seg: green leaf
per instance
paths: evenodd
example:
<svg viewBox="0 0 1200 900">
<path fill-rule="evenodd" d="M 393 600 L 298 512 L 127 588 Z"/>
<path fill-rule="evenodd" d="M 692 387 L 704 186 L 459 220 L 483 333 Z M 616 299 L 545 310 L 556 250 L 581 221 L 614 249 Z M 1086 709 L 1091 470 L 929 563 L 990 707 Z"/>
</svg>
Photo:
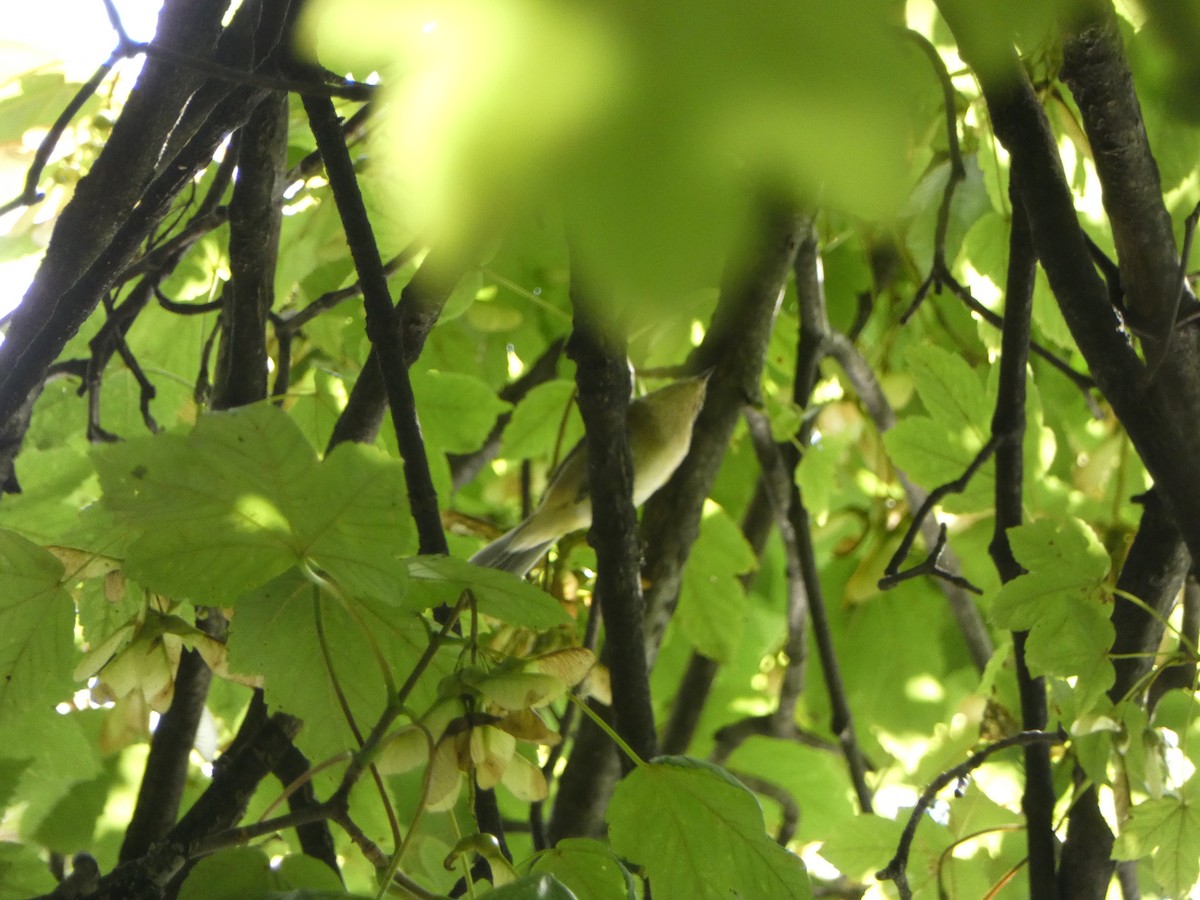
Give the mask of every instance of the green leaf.
<svg viewBox="0 0 1200 900">
<path fill-rule="evenodd" d="M 302 554 L 334 577 L 341 589 L 351 594 L 398 604 L 405 594 L 406 572 L 403 557 L 415 549 L 415 526 L 410 515 L 402 465 L 372 447 L 347 442 L 338 446 L 316 469 L 306 489 L 295 491 L 293 517 Z"/>
<path fill-rule="evenodd" d="M 98 776 L 102 771 L 96 743 L 82 730 L 80 714 L 60 715 L 51 709 L 21 716 L 0 715 L 0 757 L 13 760 L 29 761 L 21 775 L 16 793 L 16 799 L 27 803 L 21 822 L 23 830 L 32 832 L 74 786 Z"/>
<path fill-rule="evenodd" d="M 479 612 L 516 626 L 538 629 L 545 629 L 572 623 L 571 617 L 552 597 L 530 583 L 502 571 L 478 567 L 464 560 L 453 557 L 427 555 L 406 559 L 408 576 L 413 584 L 414 601 L 420 600 L 421 608 L 429 608 L 440 604 L 455 605 L 463 590 L 473 590 Z"/>
<path fill-rule="evenodd" d="M 412 373 L 412 381 L 423 432 L 426 438 L 427 449 L 436 448 L 439 452 L 468 453 L 482 446 L 500 414 L 511 408 L 509 404 L 499 399 L 490 387 L 480 379 L 466 374 L 432 370 Z"/>
<path fill-rule="evenodd" d="M 516 460 L 550 455 L 558 443 L 564 415 L 570 414 L 569 425 L 560 450 L 560 456 L 564 455 L 582 434 L 582 427 L 572 403 L 576 389 L 575 382 L 564 379 L 557 379 L 535 386 L 517 405 L 503 435 L 501 453 L 505 458 Z"/>
<path fill-rule="evenodd" d="M 968 365 L 963 357 L 932 345 L 917 345 L 906 355 L 906 363 L 914 378 L 917 391 L 926 409 L 935 421 L 951 429 L 968 429 L 974 432 L 981 445 L 989 432 L 991 409 L 980 375 Z"/>
<path fill-rule="evenodd" d="M 869 877 L 886 866 L 895 852 L 903 830 L 903 824 L 877 815 L 861 815 L 841 825 L 821 847 L 821 856 L 851 878 L 858 879 Z"/>
<path fill-rule="evenodd" d="M 36 850 L 24 845 L 6 841 L 0 843 L 0 900 L 27 900 L 32 897 L 48 894 L 55 889 L 57 883 L 50 873 L 49 868 Z"/>
<path fill-rule="evenodd" d="M 976 456 L 983 443 L 969 426 L 951 427 L 924 416 L 913 415 L 903 419 L 883 435 L 884 444 L 894 464 L 920 485 L 932 488 L 959 479 Z M 989 462 L 972 480 L 963 496 L 974 501 L 974 508 L 984 508 L 994 502 L 994 464 Z"/>
<path fill-rule="evenodd" d="M 230 624 L 228 667 L 241 675 L 261 675 L 267 703 L 306 720 L 297 742 L 313 759 L 327 759 L 353 746 L 353 737 L 336 700 L 333 684 L 319 635 L 316 614 L 318 606 L 333 670 L 358 723 L 375 722 L 388 700 L 377 650 L 399 681 L 410 672 L 427 644 L 428 630 L 417 616 L 385 604 L 341 603 L 322 593 L 295 569 L 241 598 Z M 440 655 L 409 702 L 414 709 L 432 701 L 438 680 L 451 668 Z"/>
<path fill-rule="evenodd" d="M 1076 518 L 1058 522 L 1043 520 L 1010 529 L 1008 535 L 1015 558 L 1028 572 L 1003 586 L 993 602 L 991 610 L 993 621 L 1000 627 L 1031 632 L 1026 646 L 1028 664 L 1033 674 L 1078 675 L 1078 698 L 1081 712 L 1113 684 L 1115 677 L 1108 653 L 1113 637 L 1106 579 L 1110 563 L 1106 551 L 1088 527 Z"/>
<path fill-rule="evenodd" d="M 338 447 L 324 463 L 318 463 L 314 451 L 289 417 L 271 405 L 263 404 L 202 417 L 190 435 L 166 434 L 102 448 L 95 453 L 107 506 L 137 531 L 126 558 L 126 571 L 149 588 L 197 602 L 229 605 L 239 595 L 266 582 L 301 562 L 325 570 L 347 592 L 394 603 L 404 594 L 404 569 L 399 558 L 413 549 L 414 529 L 408 514 L 401 464 L 359 444 Z"/>
<path fill-rule="evenodd" d="M 1136 860 L 1153 855 L 1153 875 L 1169 896 L 1190 896 L 1200 877 L 1200 790 L 1194 780 L 1188 782 L 1179 796 L 1147 800 L 1135 806 L 1113 848 L 1113 858 L 1120 860 Z"/>
<path fill-rule="evenodd" d="M 580 900 L 612 900 L 623 896 L 629 900 L 634 900 L 635 895 L 632 877 L 604 842 L 586 838 L 567 838 L 559 841 L 554 848 L 539 856 L 533 867 L 533 873 L 550 873 L 570 890 Z"/>
<path fill-rule="evenodd" d="M 54 72 L 28 74 L 19 79 L 21 91 L 0 101 L 0 143 L 19 144 L 25 132 L 31 128 L 47 126 L 73 98 L 81 85 L 67 82 L 63 74 Z M 83 115 L 93 112 L 100 105 L 95 97 L 89 97 L 82 108 Z"/>
<path fill-rule="evenodd" d="M 236 847 L 218 851 L 200 860 L 191 870 L 178 893 L 178 900 L 265 900 L 271 887 L 271 868 L 269 859 L 261 850 L 244 847 Z"/>
<path fill-rule="evenodd" d="M 484 895 L 486 897 L 498 900 L 578 900 L 577 895 L 554 876 L 542 873 L 524 876 Z"/>
<path fill-rule="evenodd" d="M 695 649 L 709 658 L 722 662 L 730 662 L 737 649 L 742 635 L 744 623 L 745 592 L 738 577 L 754 567 L 757 560 L 737 525 L 720 507 L 710 503 L 701 522 L 700 534 L 685 568 L 678 613 L 680 625 Z"/>
<path fill-rule="evenodd" d="M 73 638 L 74 608 L 70 597 L 59 583 L 63 575 L 63 566 L 53 555 L 12 532 L 0 530 L 0 719 L 41 707 L 49 707 L 68 698 L 75 687 L 70 674 L 74 666 L 75 647 Z"/>
<path fill-rule="evenodd" d="M 613 850 L 645 868 L 657 899 L 670 900 L 708 896 L 775 897 L 808 898 L 813 893 L 802 861 L 776 844 L 764 830 L 762 812 L 753 794 L 725 771 L 706 762 L 683 757 L 661 757 L 637 768 L 618 784 L 607 813 Z"/>
</svg>

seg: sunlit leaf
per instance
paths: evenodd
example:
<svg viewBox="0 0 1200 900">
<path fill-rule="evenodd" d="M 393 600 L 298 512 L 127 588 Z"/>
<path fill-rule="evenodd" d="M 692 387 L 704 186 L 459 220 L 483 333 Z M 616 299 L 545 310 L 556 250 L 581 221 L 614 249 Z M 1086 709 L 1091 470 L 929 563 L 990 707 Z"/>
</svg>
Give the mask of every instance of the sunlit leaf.
<svg viewBox="0 0 1200 900">
<path fill-rule="evenodd" d="M 762 812 L 754 796 L 728 774 L 711 764 L 681 757 L 664 757 L 636 768 L 619 783 L 606 814 L 614 851 L 646 868 L 655 896 L 670 900 L 703 896 L 714 892 L 734 896 L 811 898 L 812 892 L 802 861 L 776 844 L 764 830 Z M 720 853 L 713 853 L 715 845 L 722 848 Z"/>
</svg>

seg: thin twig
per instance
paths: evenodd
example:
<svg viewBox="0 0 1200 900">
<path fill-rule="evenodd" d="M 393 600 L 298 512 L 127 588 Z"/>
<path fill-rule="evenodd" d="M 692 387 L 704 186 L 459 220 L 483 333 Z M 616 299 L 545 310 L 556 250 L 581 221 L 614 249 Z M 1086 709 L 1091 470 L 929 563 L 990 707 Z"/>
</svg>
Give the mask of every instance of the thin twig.
<svg viewBox="0 0 1200 900">
<path fill-rule="evenodd" d="M 911 813 L 901 837 L 896 853 L 885 868 L 877 872 L 875 877 L 881 881 L 894 881 L 903 900 L 909 900 L 912 895 L 906 872 L 908 859 L 917 828 L 924 814 L 933 803 L 938 793 L 949 784 L 964 781 L 992 755 L 1011 747 L 1041 744 L 1060 744 L 1068 740 L 1068 735 L 1061 728 L 1054 732 L 1038 731 L 1026 731 L 998 741 L 973 754 L 967 761 L 940 774 L 922 793 Z"/>
<path fill-rule="evenodd" d="M 275 325 L 276 334 L 282 339 L 292 337 L 306 324 L 319 315 L 335 307 L 346 300 L 363 295 L 362 280 L 357 280 L 350 285 L 324 293 L 303 308 L 292 313 L 280 315 Z M 410 263 L 423 247 L 420 241 L 414 240 L 383 266 L 384 276 L 390 276 Z"/>
<path fill-rule="evenodd" d="M 22 192 L 17 197 L 0 207 L 0 216 L 20 207 L 33 205 L 45 197 L 37 189 L 37 184 L 62 135 L 74 117 L 103 81 L 120 57 L 114 54 L 97 68 L 89 80 L 82 85 L 54 122 L 41 141 L 28 171 Z"/>
<path fill-rule="evenodd" d="M 947 182 L 939 209 L 934 236 L 934 258 L 930 273 L 918 290 L 913 302 L 901 317 L 901 324 L 906 323 L 915 312 L 931 288 L 940 288 L 940 274 L 948 270 L 945 259 L 945 247 L 949 223 L 950 209 L 957 186 L 966 176 L 957 133 L 957 114 L 954 89 L 950 74 L 936 48 L 926 37 L 912 30 L 905 30 L 904 34 L 920 49 L 929 60 L 942 90 L 950 166 Z"/>
<path fill-rule="evenodd" d="M 879 589 L 887 590 L 902 582 L 918 575 L 929 574 L 945 579 L 976 594 L 983 594 L 982 590 L 960 575 L 942 569 L 938 564 L 938 559 L 945 545 L 946 529 L 944 523 L 940 528 L 937 545 L 932 549 L 923 563 L 905 572 L 899 570 L 911 549 L 922 524 L 935 505 L 950 493 L 962 493 L 979 469 L 988 461 L 996 450 L 1000 439 L 993 434 L 968 465 L 961 476 L 932 490 L 915 514 L 898 548 L 885 569 L 885 576 L 879 580 Z"/>
<path fill-rule="evenodd" d="M 1162 348 L 1158 352 L 1158 357 L 1151 366 L 1146 376 L 1147 382 L 1152 382 L 1168 355 L 1174 330 L 1182 323 L 1177 321 L 1184 298 L 1188 291 L 1187 267 L 1197 223 L 1200 218 L 1200 203 L 1199 202 L 1185 220 L 1184 233 L 1179 265 L 1178 287 L 1170 313 L 1158 342 Z"/>
</svg>

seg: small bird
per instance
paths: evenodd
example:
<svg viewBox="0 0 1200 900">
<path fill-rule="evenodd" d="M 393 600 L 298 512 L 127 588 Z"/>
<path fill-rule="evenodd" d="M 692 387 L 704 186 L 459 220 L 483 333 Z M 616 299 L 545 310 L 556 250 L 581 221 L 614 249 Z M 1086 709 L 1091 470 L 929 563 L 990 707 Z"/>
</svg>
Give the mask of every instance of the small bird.
<svg viewBox="0 0 1200 900">
<path fill-rule="evenodd" d="M 708 379 L 706 375 L 681 380 L 630 402 L 627 423 L 634 473 L 633 502 L 638 507 L 665 484 L 682 462 L 689 450 L 694 424 L 704 401 Z M 566 534 L 590 526 L 592 519 L 592 508 L 588 488 L 586 436 L 568 454 L 552 476 L 540 504 L 527 519 L 474 554 L 470 561 L 478 565 L 510 572 L 519 576 L 525 575 L 554 542 Z"/>
</svg>

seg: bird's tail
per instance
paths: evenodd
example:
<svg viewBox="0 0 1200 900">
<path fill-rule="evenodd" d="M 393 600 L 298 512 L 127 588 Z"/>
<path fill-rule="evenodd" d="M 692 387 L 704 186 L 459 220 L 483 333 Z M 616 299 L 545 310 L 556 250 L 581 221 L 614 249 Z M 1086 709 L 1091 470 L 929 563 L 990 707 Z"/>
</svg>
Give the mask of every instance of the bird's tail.
<svg viewBox="0 0 1200 900">
<path fill-rule="evenodd" d="M 504 571 L 523 577 L 541 558 L 555 541 L 551 540 L 530 546 L 513 548 L 514 541 L 520 536 L 521 526 L 517 526 L 481 549 L 470 558 L 470 562 L 481 566 Z"/>
</svg>

